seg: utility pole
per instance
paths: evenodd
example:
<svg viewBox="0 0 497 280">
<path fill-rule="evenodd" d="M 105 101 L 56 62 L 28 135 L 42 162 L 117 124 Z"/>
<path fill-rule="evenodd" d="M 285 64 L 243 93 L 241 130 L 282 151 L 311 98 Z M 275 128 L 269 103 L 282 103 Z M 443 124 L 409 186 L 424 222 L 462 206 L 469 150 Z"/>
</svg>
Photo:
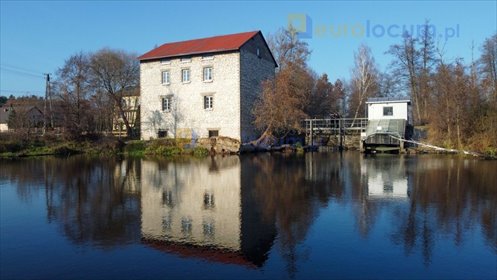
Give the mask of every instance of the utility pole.
<svg viewBox="0 0 497 280">
<path fill-rule="evenodd" d="M 44 134 L 46 133 L 47 125 L 47 101 L 50 89 L 49 82 L 50 84 L 50 75 L 51 74 L 47 73 L 42 74 L 46 76 L 46 85 L 44 103 L 44 108 L 43 112 L 44 114 L 43 133 Z"/>
<path fill-rule="evenodd" d="M 44 74 L 46 78 L 46 87 L 44 105 L 44 115 L 45 113 L 44 120 L 44 133 L 45 133 L 47 126 L 47 99 L 48 101 L 50 122 L 50 126 L 53 128 L 54 127 L 53 118 L 52 98 L 51 90 L 50 77 L 50 73 L 44 73 Z"/>
</svg>

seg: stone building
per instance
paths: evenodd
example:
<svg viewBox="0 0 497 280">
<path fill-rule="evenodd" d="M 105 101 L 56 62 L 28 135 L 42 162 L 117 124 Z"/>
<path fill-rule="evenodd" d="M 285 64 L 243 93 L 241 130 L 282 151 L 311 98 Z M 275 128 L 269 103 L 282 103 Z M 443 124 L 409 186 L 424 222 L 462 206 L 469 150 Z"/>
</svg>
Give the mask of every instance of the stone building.
<svg viewBox="0 0 497 280">
<path fill-rule="evenodd" d="M 141 138 L 146 140 L 154 138 L 167 137 L 190 138 L 194 139 L 215 136 L 224 136 L 247 142 L 254 139 L 258 136 L 253 126 L 252 108 L 260 91 L 261 82 L 274 77 L 277 64 L 261 32 L 254 31 L 165 44 L 140 56 Z"/>
</svg>

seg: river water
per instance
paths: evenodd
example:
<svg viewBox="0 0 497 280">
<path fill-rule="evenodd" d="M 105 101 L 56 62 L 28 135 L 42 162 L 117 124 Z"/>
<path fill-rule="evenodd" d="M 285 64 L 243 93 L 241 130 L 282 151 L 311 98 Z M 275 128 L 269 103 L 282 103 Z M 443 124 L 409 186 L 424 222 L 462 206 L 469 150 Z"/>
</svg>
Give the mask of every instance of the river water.
<svg viewBox="0 0 497 280">
<path fill-rule="evenodd" d="M 448 156 L 422 155 L 414 156 L 390 155 L 364 156 L 358 153 L 308 153 L 304 155 L 254 155 L 172 160 L 149 158 L 145 159 L 93 158 L 78 156 L 66 158 L 48 157 L 0 161 L 0 279 L 104 279 L 175 279 L 196 278 L 219 279 L 290 278 L 294 279 L 351 278 L 448 278 L 497 279 L 497 162 Z"/>
</svg>

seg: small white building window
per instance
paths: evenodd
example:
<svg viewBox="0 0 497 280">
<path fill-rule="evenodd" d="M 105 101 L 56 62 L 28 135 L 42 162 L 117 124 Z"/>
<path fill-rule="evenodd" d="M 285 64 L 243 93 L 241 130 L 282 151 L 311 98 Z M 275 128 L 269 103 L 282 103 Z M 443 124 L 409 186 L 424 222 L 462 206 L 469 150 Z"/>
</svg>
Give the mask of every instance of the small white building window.
<svg viewBox="0 0 497 280">
<path fill-rule="evenodd" d="M 161 74 L 161 80 L 162 84 L 166 85 L 170 84 L 170 74 L 169 70 L 165 70 L 167 71 L 162 71 Z"/>
<path fill-rule="evenodd" d="M 214 80 L 213 79 L 213 68 L 211 67 L 204 67 L 203 70 L 203 81 L 207 81 L 206 82 Z"/>
<path fill-rule="evenodd" d="M 213 96 L 204 96 L 204 109 L 207 110 L 212 110 L 213 108 Z"/>
<path fill-rule="evenodd" d="M 190 82 L 190 69 L 183 69 L 181 70 L 182 82 L 185 83 Z"/>
<path fill-rule="evenodd" d="M 169 59 L 164 59 L 160 60 L 161 65 L 162 64 L 166 64 L 166 65 L 171 63 L 171 60 Z"/>
<path fill-rule="evenodd" d="M 202 60 L 213 60 L 214 58 L 214 56 L 212 55 L 204 55 L 203 57 L 202 55 Z"/>
<path fill-rule="evenodd" d="M 393 116 L 393 107 L 391 106 L 387 106 L 389 107 L 383 107 L 383 116 Z"/>
<path fill-rule="evenodd" d="M 170 96 L 166 96 L 162 98 L 162 111 L 166 112 L 170 112 L 171 111 L 172 103 L 172 97 Z"/>
<path fill-rule="evenodd" d="M 182 63 L 186 63 L 191 62 L 191 58 L 189 57 L 185 58 L 181 58 L 180 61 Z"/>
</svg>

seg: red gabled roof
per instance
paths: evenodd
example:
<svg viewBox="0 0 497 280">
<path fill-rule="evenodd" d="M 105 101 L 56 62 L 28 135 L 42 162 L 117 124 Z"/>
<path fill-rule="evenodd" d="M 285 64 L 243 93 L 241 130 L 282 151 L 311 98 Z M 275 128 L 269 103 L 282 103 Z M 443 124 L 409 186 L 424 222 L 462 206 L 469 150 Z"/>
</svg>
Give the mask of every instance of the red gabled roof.
<svg viewBox="0 0 497 280">
<path fill-rule="evenodd" d="M 164 44 L 138 57 L 139 61 L 163 58 L 197 54 L 221 52 L 238 50 L 250 39 L 261 31 L 251 31 L 253 32 L 248 32 L 226 35 L 212 37 Z"/>
<path fill-rule="evenodd" d="M 212 262 L 216 262 L 228 264 L 242 265 L 249 268 L 256 268 L 257 266 L 244 257 L 241 252 L 220 249 L 213 247 L 208 247 L 184 244 L 170 241 L 142 238 L 143 243 L 163 252 L 175 254 L 182 257 L 191 258 L 200 258 Z"/>
</svg>

